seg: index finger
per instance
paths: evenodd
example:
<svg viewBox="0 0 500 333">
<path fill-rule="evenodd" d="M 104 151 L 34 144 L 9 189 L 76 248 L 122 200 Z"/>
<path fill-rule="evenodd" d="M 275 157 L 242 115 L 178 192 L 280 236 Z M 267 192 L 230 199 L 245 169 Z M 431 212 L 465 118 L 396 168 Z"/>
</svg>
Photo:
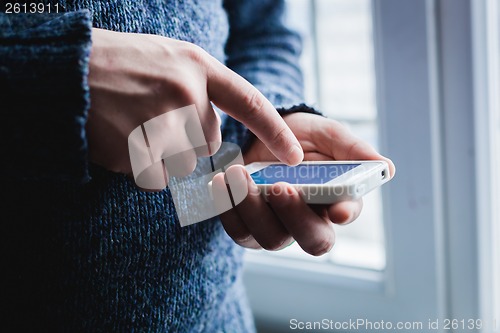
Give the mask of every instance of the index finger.
<svg viewBox="0 0 500 333">
<path fill-rule="evenodd" d="M 266 99 L 262 93 L 242 77 L 234 72 L 230 69 L 214 59 L 211 63 L 207 74 L 208 78 L 207 88 L 209 97 L 219 108 L 248 127 L 269 149 L 279 160 L 290 165 L 295 165 L 301 162 L 304 156 L 303 151 L 296 137 L 268 99 Z"/>
</svg>

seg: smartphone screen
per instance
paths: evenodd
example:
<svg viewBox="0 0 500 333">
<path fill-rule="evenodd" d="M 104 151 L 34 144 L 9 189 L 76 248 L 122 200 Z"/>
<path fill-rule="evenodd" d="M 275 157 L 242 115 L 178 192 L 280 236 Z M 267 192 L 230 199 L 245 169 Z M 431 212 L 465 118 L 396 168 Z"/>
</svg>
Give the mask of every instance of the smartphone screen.
<svg viewBox="0 0 500 333">
<path fill-rule="evenodd" d="M 300 164 L 296 166 L 289 166 L 285 164 L 273 164 L 251 174 L 252 178 L 256 184 L 271 184 L 282 181 L 292 184 L 324 184 L 359 166 L 361 164 Z"/>
</svg>

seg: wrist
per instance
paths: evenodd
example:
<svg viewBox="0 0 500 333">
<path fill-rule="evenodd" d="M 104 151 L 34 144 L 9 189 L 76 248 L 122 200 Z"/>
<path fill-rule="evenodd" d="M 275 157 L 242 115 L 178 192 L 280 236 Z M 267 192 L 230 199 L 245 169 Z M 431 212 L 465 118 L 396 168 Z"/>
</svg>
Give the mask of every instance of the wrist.
<svg viewBox="0 0 500 333">
<path fill-rule="evenodd" d="M 303 113 L 307 113 L 319 115 L 323 116 L 323 114 L 317 110 L 312 107 L 306 105 L 306 104 L 302 103 L 301 104 L 295 105 L 289 108 L 278 108 L 277 110 L 279 114 L 283 117 L 285 117 L 288 115 L 301 112 Z"/>
</svg>

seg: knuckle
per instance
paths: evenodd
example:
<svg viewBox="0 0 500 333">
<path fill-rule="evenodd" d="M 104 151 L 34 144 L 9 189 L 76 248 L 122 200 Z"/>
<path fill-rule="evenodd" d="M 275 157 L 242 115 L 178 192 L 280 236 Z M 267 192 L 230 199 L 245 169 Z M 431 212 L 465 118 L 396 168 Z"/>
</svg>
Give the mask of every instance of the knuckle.
<svg viewBox="0 0 500 333">
<path fill-rule="evenodd" d="M 194 62 L 198 64 L 205 64 L 206 62 L 206 52 L 200 47 L 194 44 L 187 42 L 183 42 L 184 46 L 184 55 L 189 59 Z"/>
<path fill-rule="evenodd" d="M 279 236 L 259 241 L 259 244 L 266 250 L 271 251 L 275 251 L 281 248 L 284 243 L 290 238 L 284 234 L 283 236 Z"/>
<path fill-rule="evenodd" d="M 314 256 L 320 256 L 329 252 L 333 246 L 334 244 L 334 239 L 329 237 L 323 236 L 320 239 L 310 246 L 304 249 L 306 252 Z"/>
<path fill-rule="evenodd" d="M 236 242 L 236 243 L 242 245 L 251 241 L 252 239 L 253 241 L 253 237 L 250 233 L 246 232 L 236 232 L 229 236 Z"/>
<path fill-rule="evenodd" d="M 260 249 L 262 248 L 260 244 L 255 240 L 253 236 L 250 235 L 250 236 L 246 238 L 242 241 L 235 241 L 237 244 L 245 248 L 256 249 Z"/>
<path fill-rule="evenodd" d="M 251 233 L 243 226 L 237 223 L 231 219 L 227 219 L 223 213 L 220 217 L 223 227 L 227 234 L 232 238 L 235 243 L 239 244 L 244 243 L 249 241 L 254 238 Z"/>
<path fill-rule="evenodd" d="M 285 127 L 281 127 L 283 128 L 279 128 L 279 129 L 272 137 L 272 143 L 273 141 L 276 145 L 281 146 L 285 144 L 288 140 L 286 134 L 287 128 Z"/>
<path fill-rule="evenodd" d="M 348 160 L 355 159 L 355 154 L 354 154 L 359 147 L 360 149 L 361 142 L 359 141 L 354 141 L 349 147 L 347 150 L 346 159 Z"/>
<path fill-rule="evenodd" d="M 258 90 L 252 87 L 244 96 L 243 102 L 245 107 L 247 110 L 246 114 L 248 118 L 252 118 L 256 120 L 260 119 L 263 115 L 264 99 Z"/>
<path fill-rule="evenodd" d="M 326 127 L 327 132 L 333 137 L 343 136 L 347 135 L 351 136 L 352 133 L 349 129 L 348 125 L 344 124 L 338 120 L 329 118 L 326 121 L 328 122 L 329 126 Z"/>
<path fill-rule="evenodd" d="M 182 107 L 187 105 L 194 104 L 200 95 L 203 85 L 203 77 L 202 64 L 206 62 L 206 52 L 200 47 L 188 42 L 180 41 L 175 41 L 175 48 L 170 44 L 164 46 L 164 52 L 165 59 L 171 59 L 172 62 L 169 71 L 164 71 L 154 76 L 158 79 L 154 87 L 155 94 L 164 101 L 163 102 L 171 104 L 172 100 L 175 99 L 175 106 Z"/>
</svg>

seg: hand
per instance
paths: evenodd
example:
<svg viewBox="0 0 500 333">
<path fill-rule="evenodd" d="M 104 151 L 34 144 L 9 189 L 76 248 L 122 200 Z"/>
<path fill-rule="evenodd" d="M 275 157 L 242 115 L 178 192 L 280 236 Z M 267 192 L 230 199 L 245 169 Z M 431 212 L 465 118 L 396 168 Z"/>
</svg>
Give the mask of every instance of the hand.
<svg viewBox="0 0 500 333">
<path fill-rule="evenodd" d="M 268 203 L 262 198 L 257 187 L 243 166 L 236 165 L 227 169 L 225 175 L 230 186 L 244 183 L 248 188 L 248 194 L 241 204 L 219 216 L 226 231 L 234 241 L 244 247 L 272 250 L 282 249 L 296 240 L 305 252 L 317 256 L 329 252 L 334 245 L 335 235 L 332 222 L 338 224 L 344 224 L 354 221 L 359 215 L 362 208 L 362 200 L 341 202 L 333 205 L 307 205 L 296 190 L 288 183 L 278 183 L 273 185 Z M 303 148 L 306 160 L 372 160 L 383 159 L 389 163 L 391 178 L 395 173 L 395 167 L 392 161 L 379 154 L 367 143 L 354 136 L 341 123 L 316 115 L 304 113 L 294 113 L 284 117 L 285 121 L 295 134 Z M 244 157 L 246 164 L 257 161 L 275 160 L 272 154 L 261 141 L 256 140 Z M 215 194 L 226 189 L 224 174 L 217 174 L 213 181 Z"/>
<path fill-rule="evenodd" d="M 303 159 L 303 153 L 296 138 L 268 100 L 253 86 L 200 48 L 193 44 L 154 35 L 123 33 L 93 28 L 93 43 L 90 57 L 88 82 L 90 87 L 91 105 L 86 126 L 90 160 L 112 171 L 130 174 L 131 170 L 127 141 L 129 134 L 137 127 L 149 120 L 170 111 L 194 104 L 197 110 L 206 143 L 221 143 L 220 125 L 220 119 L 211 106 L 211 101 L 224 111 L 244 124 L 264 142 L 278 159 L 288 164 L 297 164 Z M 162 147 L 156 147 L 156 154 L 161 154 L 172 145 L 178 145 L 181 139 L 189 141 L 188 134 L 179 135 L 175 116 L 168 118 L 170 123 L 165 123 L 159 132 L 165 136 L 161 141 Z M 154 156 L 155 160 L 162 159 L 158 156 Z"/>
</svg>

